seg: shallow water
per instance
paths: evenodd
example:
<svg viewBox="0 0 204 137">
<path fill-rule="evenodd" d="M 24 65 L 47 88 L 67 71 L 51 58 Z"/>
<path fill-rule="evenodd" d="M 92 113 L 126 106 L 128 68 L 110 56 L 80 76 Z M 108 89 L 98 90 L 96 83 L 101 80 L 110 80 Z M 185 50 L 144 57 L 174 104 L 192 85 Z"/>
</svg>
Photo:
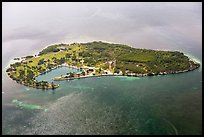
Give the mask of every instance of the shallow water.
<svg viewBox="0 0 204 137">
<path fill-rule="evenodd" d="M 37 54 L 46 46 L 56 43 L 64 43 L 102 41 L 114 43 L 126 44 L 136 48 L 142 48 L 164 50 L 177 50 L 188 54 L 202 62 L 202 3 L 126 3 L 121 3 L 13 3 L 3 3 L 2 6 L 2 134 L 143 134 L 202 134 L 202 66 L 194 71 L 180 74 L 160 76 L 134 78 L 132 77 L 100 77 L 81 79 L 69 81 L 57 81 L 60 87 L 54 90 L 45 90 L 35 89 L 18 84 L 10 79 L 6 73 L 6 67 L 11 63 L 13 58 Z M 53 77 L 66 73 L 66 71 L 76 71 L 71 69 L 61 68 L 40 76 L 39 79 L 51 81 Z M 47 110 L 37 109 L 28 109 L 33 106 L 39 106 Z M 25 107 L 17 107 L 19 106 L 11 101 L 16 100 Z"/>
<path fill-rule="evenodd" d="M 80 72 L 78 70 L 70 67 L 65 67 L 64 66 L 51 70 L 52 71 L 51 74 L 47 75 L 38 75 L 40 76 L 36 77 L 36 80 L 41 81 L 41 80 L 45 80 L 49 82 L 53 81 L 52 78 L 58 77 L 62 75 L 65 75 L 69 72 Z"/>
<path fill-rule="evenodd" d="M 19 95 L 12 98 L 25 103 L 42 106 L 42 107 L 47 109 L 47 111 L 39 110 L 30 110 L 17 107 L 9 102 L 3 106 L 3 134 L 173 134 L 201 134 L 202 116 L 202 84 L 201 73 L 198 69 L 187 73 L 171 75 L 147 77 L 135 77 L 117 76 L 97 77 L 84 79 L 80 79 L 68 81 L 59 81 L 60 87 L 55 90 L 45 90 L 45 91 L 19 85 L 19 89 L 16 91 Z M 74 70 L 70 68 L 63 67 L 54 70 L 38 77 L 38 79 L 42 79 L 51 80 L 54 76 L 58 76 Z M 7 94 L 6 92 L 3 96 Z M 9 115 L 4 115 L 10 113 Z"/>
</svg>

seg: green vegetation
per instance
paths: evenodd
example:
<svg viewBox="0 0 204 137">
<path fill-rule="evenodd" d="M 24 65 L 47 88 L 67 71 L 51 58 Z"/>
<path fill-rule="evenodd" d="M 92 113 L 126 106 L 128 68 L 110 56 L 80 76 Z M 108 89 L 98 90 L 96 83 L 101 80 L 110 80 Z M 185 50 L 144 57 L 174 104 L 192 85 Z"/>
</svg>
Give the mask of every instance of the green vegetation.
<svg viewBox="0 0 204 137">
<path fill-rule="evenodd" d="M 38 55 L 40 56 L 44 54 L 46 54 L 50 52 L 57 52 L 61 50 L 57 48 L 57 45 L 53 45 L 51 46 L 50 46 L 42 50 Z"/>
<path fill-rule="evenodd" d="M 114 73 L 126 75 L 140 76 L 147 75 L 149 76 L 161 74 L 178 73 L 187 71 L 192 70 L 200 66 L 198 64 L 189 60 L 189 58 L 182 53 L 177 51 L 163 51 L 144 49 L 137 49 L 121 44 L 117 44 L 107 43 L 99 41 L 99 42 L 93 41 L 95 42 L 84 43 L 62 44 L 58 44 L 47 47 L 40 52 L 39 52 L 38 56 L 26 56 L 23 61 L 10 64 L 10 67 L 6 71 L 11 78 L 19 83 L 37 88 L 46 89 L 53 89 L 59 87 L 53 83 L 49 83 L 45 81 L 38 82 L 35 78 L 37 75 L 45 73 L 51 69 L 65 63 L 69 65 L 75 66 L 79 68 L 86 66 L 98 68 L 92 75 L 97 75 L 105 73 L 107 71 Z M 73 77 L 76 74 L 70 73 L 68 74 Z M 85 72 L 83 72 L 82 76 L 85 76 Z"/>
</svg>

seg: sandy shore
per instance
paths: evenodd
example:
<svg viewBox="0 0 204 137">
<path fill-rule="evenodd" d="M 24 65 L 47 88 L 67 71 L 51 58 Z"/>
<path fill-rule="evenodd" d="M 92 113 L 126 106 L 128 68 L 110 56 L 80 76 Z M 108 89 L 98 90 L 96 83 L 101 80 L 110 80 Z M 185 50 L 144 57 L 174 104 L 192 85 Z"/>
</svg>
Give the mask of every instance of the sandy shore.
<svg viewBox="0 0 204 137">
<path fill-rule="evenodd" d="M 124 76 L 121 74 L 104 74 L 100 75 L 90 75 L 77 77 L 69 78 L 63 78 L 61 77 L 53 78 L 54 81 L 58 81 L 67 80 L 71 80 L 85 78 L 97 77 L 108 76 Z"/>
</svg>

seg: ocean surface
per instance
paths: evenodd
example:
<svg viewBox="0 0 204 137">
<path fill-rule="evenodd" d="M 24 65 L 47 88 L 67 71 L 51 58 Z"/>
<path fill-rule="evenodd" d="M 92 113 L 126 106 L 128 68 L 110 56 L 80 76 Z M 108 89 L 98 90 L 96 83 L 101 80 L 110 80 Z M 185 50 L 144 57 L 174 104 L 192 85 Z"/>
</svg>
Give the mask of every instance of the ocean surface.
<svg viewBox="0 0 204 137">
<path fill-rule="evenodd" d="M 187 135 L 202 135 L 202 2 L 175 3 L 171 2 L 167 3 L 152 2 L 148 3 L 137 2 L 133 3 L 128 2 L 116 3 L 48 3 L 8 3 L 4 2 L 2 5 L 2 134 L 6 135 L 11 134 L 117 134 L 156 135 L 164 134 L 179 135 L 189 134 Z M 183 52 L 201 63 L 201 67 L 193 71 L 180 74 L 148 77 L 99 77 L 56 82 L 61 86 L 54 90 L 47 90 L 35 89 L 21 85 L 10 79 L 6 73 L 6 69 L 15 57 L 19 57 L 37 54 L 45 47 L 56 43 L 71 43 L 92 42 L 95 41 L 101 41 L 115 43 L 126 44 L 136 48 L 140 48 L 164 50 L 175 50 Z M 39 76 L 38 79 L 52 81 L 52 78 L 71 71 L 78 71 L 74 69 L 63 67 L 54 70 L 44 75 Z"/>
<path fill-rule="evenodd" d="M 44 90 L 23 86 L 10 79 L 5 72 L 6 67 L 11 61 L 12 56 L 7 55 L 3 56 L 2 73 L 2 134 L 130 134 L 147 135 L 152 134 L 156 135 L 165 134 L 171 135 L 180 134 L 202 134 L 202 55 L 201 51 L 197 52 L 198 50 L 185 49 L 184 51 L 201 63 L 201 67 L 193 71 L 185 73 L 161 76 L 143 77 L 110 76 L 90 78 L 67 81 L 57 81 L 60 87 L 54 90 Z M 52 78 L 71 72 L 77 72 L 76 69 L 61 67 L 38 77 L 37 80 L 45 80 L 52 81 Z M 14 100 L 18 100 L 17 104 Z"/>
</svg>

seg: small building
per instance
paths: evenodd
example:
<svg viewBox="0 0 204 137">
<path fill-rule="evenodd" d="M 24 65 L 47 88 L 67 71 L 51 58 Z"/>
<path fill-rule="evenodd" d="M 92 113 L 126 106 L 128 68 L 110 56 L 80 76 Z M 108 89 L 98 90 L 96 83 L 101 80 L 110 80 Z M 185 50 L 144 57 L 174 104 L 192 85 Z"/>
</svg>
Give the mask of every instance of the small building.
<svg viewBox="0 0 204 137">
<path fill-rule="evenodd" d="M 104 73 L 107 74 L 108 74 L 108 72 L 104 70 Z"/>
<path fill-rule="evenodd" d="M 67 48 L 63 47 L 58 48 L 61 50 L 67 50 Z"/>
</svg>

